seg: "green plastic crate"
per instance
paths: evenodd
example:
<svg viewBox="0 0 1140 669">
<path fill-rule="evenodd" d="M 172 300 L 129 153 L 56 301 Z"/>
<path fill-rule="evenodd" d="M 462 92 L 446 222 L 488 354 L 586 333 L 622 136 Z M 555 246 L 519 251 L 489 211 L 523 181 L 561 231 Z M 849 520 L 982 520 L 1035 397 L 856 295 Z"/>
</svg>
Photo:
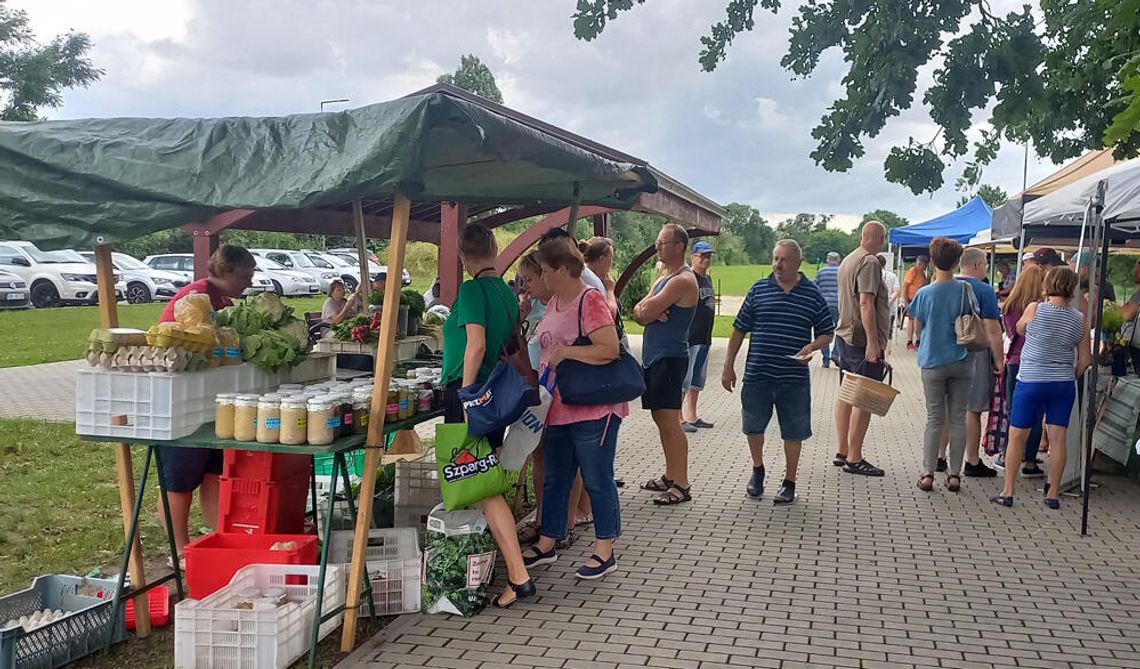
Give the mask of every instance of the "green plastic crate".
<svg viewBox="0 0 1140 669">
<path fill-rule="evenodd" d="M 363 475 L 365 454 L 364 449 L 359 449 L 350 453 L 345 456 L 349 470 L 350 476 L 359 478 Z M 333 474 L 334 454 L 314 455 L 314 471 L 317 476 L 330 476 Z"/>
</svg>

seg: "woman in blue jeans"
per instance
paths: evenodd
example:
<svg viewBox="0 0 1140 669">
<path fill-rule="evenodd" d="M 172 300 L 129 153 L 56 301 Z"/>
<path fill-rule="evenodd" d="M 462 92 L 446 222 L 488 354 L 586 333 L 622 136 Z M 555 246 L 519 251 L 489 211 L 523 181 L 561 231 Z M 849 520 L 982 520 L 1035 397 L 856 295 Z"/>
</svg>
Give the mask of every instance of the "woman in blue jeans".
<svg viewBox="0 0 1140 669">
<path fill-rule="evenodd" d="M 579 470 L 592 504 L 596 540 L 593 555 L 575 572 L 579 579 L 598 579 L 617 567 L 612 544 L 621 532 L 619 499 L 614 477 L 614 462 L 618 432 L 622 419 L 629 414 L 627 404 L 565 405 L 557 388 L 559 362 L 573 359 L 590 365 L 602 365 L 619 358 L 617 330 L 605 295 L 582 282 L 583 256 L 570 239 L 558 238 L 543 243 L 538 251 L 542 269 L 542 279 L 552 293 L 538 331 L 543 368 L 552 372 L 554 386 L 552 403 L 546 418 L 546 430 L 542 446 L 545 469 L 541 532 L 538 542 L 523 554 L 528 567 L 557 561 L 556 542 L 567 534 L 571 489 Z M 573 345 L 580 333 L 589 338 L 589 345 Z"/>
<path fill-rule="evenodd" d="M 910 303 L 909 313 L 923 333 L 917 352 L 927 409 L 927 422 L 924 435 L 923 471 L 918 482 L 919 490 L 932 491 L 944 424 L 949 421 L 949 455 L 950 463 L 946 486 L 950 492 L 959 492 L 966 439 L 966 412 L 973 373 L 967 349 L 957 343 L 955 323 L 960 315 L 967 313 L 974 298 L 972 289 L 968 284 L 955 280 L 953 272 L 963 253 L 962 244 L 945 237 L 937 237 L 930 243 L 929 254 L 935 268 L 933 282 L 919 289 Z"/>
</svg>

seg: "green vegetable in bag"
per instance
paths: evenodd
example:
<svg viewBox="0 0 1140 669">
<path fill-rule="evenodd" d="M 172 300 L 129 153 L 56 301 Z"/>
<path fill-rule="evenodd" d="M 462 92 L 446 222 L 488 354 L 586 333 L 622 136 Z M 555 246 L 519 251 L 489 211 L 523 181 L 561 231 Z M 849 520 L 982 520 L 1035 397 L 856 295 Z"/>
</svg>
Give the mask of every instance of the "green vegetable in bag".
<svg viewBox="0 0 1140 669">
<path fill-rule="evenodd" d="M 481 512 L 474 510 L 447 512 L 439 505 L 431 512 L 428 519 L 428 539 L 424 554 L 425 561 L 422 608 L 425 613 L 450 613 L 467 617 L 474 616 L 486 607 L 488 600 L 488 588 L 493 574 L 496 545 L 486 526 L 486 522 Z"/>
</svg>

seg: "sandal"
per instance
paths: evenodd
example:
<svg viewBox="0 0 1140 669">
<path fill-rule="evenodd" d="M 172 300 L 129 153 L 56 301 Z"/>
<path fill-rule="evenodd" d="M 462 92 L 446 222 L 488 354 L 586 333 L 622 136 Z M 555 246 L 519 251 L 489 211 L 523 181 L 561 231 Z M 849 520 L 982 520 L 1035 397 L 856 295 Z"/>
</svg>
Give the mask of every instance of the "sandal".
<svg viewBox="0 0 1140 669">
<path fill-rule="evenodd" d="M 846 466 L 847 462 L 847 455 L 837 452 L 833 459 L 833 465 L 838 467 L 842 467 Z"/>
<path fill-rule="evenodd" d="M 928 492 L 932 491 L 934 487 L 934 476 L 928 473 L 921 476 L 917 484 L 918 488 L 923 491 Z"/>
<path fill-rule="evenodd" d="M 1004 496 L 998 495 L 990 497 L 990 501 L 996 504 L 1007 507 L 1012 507 L 1014 504 L 1014 500 L 1013 496 Z"/>
<path fill-rule="evenodd" d="M 520 545 L 529 545 L 535 543 L 540 536 L 540 525 L 535 521 L 527 521 L 518 531 L 518 538 Z"/>
<path fill-rule="evenodd" d="M 946 486 L 948 491 L 956 493 L 960 491 L 961 487 L 961 477 L 957 475 L 951 475 L 947 477 L 947 481 Z"/>
<path fill-rule="evenodd" d="M 524 551 L 522 555 L 524 564 L 528 568 L 549 564 L 556 562 L 558 557 L 557 552 L 557 548 L 553 548 L 549 551 L 544 553 L 535 546 L 533 546 Z"/>
<path fill-rule="evenodd" d="M 653 500 L 655 504 L 664 506 L 675 505 L 691 501 L 690 488 L 682 488 L 673 483 L 670 488 Z"/>
<path fill-rule="evenodd" d="M 536 587 L 531 579 L 522 584 L 517 585 L 508 581 L 509 588 L 515 592 L 515 599 L 505 604 L 500 603 L 502 595 L 497 596 L 492 600 L 491 604 L 497 608 L 505 609 L 508 608 L 520 600 L 534 596 L 536 593 Z"/>
<path fill-rule="evenodd" d="M 642 490 L 645 490 L 659 492 L 664 492 L 672 488 L 673 482 L 663 475 L 658 478 L 648 481 L 640 486 Z"/>
</svg>

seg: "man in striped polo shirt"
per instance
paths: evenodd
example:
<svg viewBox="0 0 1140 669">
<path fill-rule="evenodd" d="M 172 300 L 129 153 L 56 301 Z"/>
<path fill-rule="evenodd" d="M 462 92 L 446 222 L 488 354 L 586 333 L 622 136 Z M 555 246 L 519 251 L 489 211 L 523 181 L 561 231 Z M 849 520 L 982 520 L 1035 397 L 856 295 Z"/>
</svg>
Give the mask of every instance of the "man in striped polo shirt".
<svg viewBox="0 0 1140 669">
<path fill-rule="evenodd" d="M 785 449 L 786 475 L 774 501 L 776 505 L 796 502 L 795 484 L 802 442 L 811 436 L 811 392 L 808 362 L 814 352 L 825 348 L 832 340 L 834 325 L 827 304 L 818 287 L 801 273 L 802 251 L 793 239 L 777 241 L 773 254 L 773 272 L 768 278 L 757 281 L 750 290 L 735 320 L 722 375 L 722 386 L 731 393 L 737 381 L 734 362 L 747 333 L 750 339 L 741 394 L 743 429 L 752 455 L 753 472 L 746 489 L 751 497 L 763 495 L 765 470 L 763 459 L 764 434 L 775 409 Z"/>
<path fill-rule="evenodd" d="M 828 253 L 826 258 L 827 264 L 818 270 L 815 281 L 828 306 L 833 323 L 838 322 L 839 312 L 838 283 L 838 273 L 841 257 L 839 253 L 833 251 Z M 834 343 L 822 348 L 823 368 L 829 368 L 832 359 L 836 354 Z"/>
</svg>

